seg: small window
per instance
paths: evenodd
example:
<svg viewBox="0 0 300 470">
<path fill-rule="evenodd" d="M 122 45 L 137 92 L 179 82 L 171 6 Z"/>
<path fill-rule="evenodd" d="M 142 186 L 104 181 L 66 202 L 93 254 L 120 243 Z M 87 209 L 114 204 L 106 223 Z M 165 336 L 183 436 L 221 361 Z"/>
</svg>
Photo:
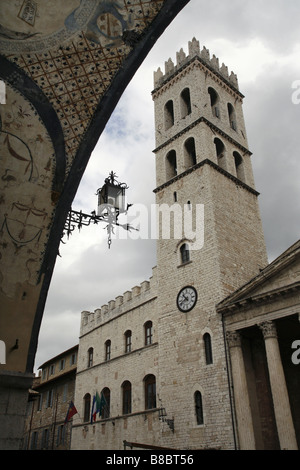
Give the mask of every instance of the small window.
<svg viewBox="0 0 300 470">
<path fill-rule="evenodd" d="M 184 118 L 190 114 L 191 114 L 191 103 L 190 92 L 189 88 L 185 88 L 182 92 L 180 96 L 181 112 L 181 117 Z"/>
<path fill-rule="evenodd" d="M 58 448 L 58 446 L 63 446 L 65 442 L 65 431 L 66 427 L 64 425 L 60 425 L 58 426 L 57 435 L 57 440 L 56 444 Z"/>
<path fill-rule="evenodd" d="M 220 118 L 220 112 L 219 101 L 220 103 L 219 97 L 217 93 L 213 88 L 209 87 L 208 90 L 208 92 L 210 96 L 210 101 L 212 113 L 214 117 Z"/>
<path fill-rule="evenodd" d="M 230 126 L 232 129 L 236 131 L 237 130 L 236 117 L 235 111 L 233 105 L 230 103 L 229 102 L 227 106 L 228 110 L 228 115 Z"/>
<path fill-rule="evenodd" d="M 111 341 L 109 340 L 108 339 L 105 343 L 105 361 L 109 361 L 111 358 Z"/>
<path fill-rule="evenodd" d="M 145 325 L 145 345 L 149 345 L 152 344 L 153 328 L 152 322 L 150 321 L 148 321 Z"/>
<path fill-rule="evenodd" d="M 46 406 L 47 408 L 52 407 L 53 399 L 53 389 L 49 390 L 48 389 L 47 395 Z"/>
<path fill-rule="evenodd" d="M 130 414 L 131 412 L 131 384 L 129 381 L 125 381 L 122 385 L 122 392 L 123 410 L 123 414 Z"/>
<path fill-rule="evenodd" d="M 244 170 L 243 159 L 239 153 L 235 151 L 234 153 L 233 151 L 234 163 L 235 161 L 236 174 L 237 178 L 244 182 L 245 182 Z"/>
<path fill-rule="evenodd" d="M 184 153 L 185 167 L 188 168 L 192 167 L 193 166 L 197 163 L 196 160 L 196 154 L 195 141 L 193 137 L 192 137 L 188 139 L 187 139 L 184 145 Z"/>
<path fill-rule="evenodd" d="M 165 130 L 167 130 L 171 128 L 174 124 L 174 109 L 173 102 L 174 101 L 170 100 L 166 103 L 164 110 L 165 126 Z"/>
<path fill-rule="evenodd" d="M 87 367 L 89 368 L 93 366 L 93 348 L 89 348 L 88 353 L 88 362 Z"/>
<path fill-rule="evenodd" d="M 59 364 L 59 369 L 60 371 L 64 370 L 65 366 L 65 359 L 62 359 Z"/>
<path fill-rule="evenodd" d="M 217 159 L 218 164 L 221 168 L 226 169 L 225 154 L 225 147 L 223 143 L 220 139 L 216 138 L 215 137 L 214 141 Z"/>
<path fill-rule="evenodd" d="M 208 333 L 205 333 L 203 337 L 204 343 L 205 354 L 206 362 L 207 365 L 212 364 L 213 362 L 212 350 L 211 337 Z"/>
<path fill-rule="evenodd" d="M 43 450 L 47 450 L 49 445 L 49 429 L 44 429 L 42 432 L 42 438 L 41 447 Z"/>
<path fill-rule="evenodd" d="M 156 380 L 154 375 L 149 375 L 144 378 L 145 387 L 145 409 L 151 409 L 156 408 Z"/>
<path fill-rule="evenodd" d="M 184 243 L 180 248 L 181 263 L 183 264 L 189 262 L 190 260 L 190 254 L 189 245 L 186 243 Z"/>
<path fill-rule="evenodd" d="M 43 398 L 43 394 L 41 393 L 38 398 L 38 402 L 37 411 L 41 411 L 42 409 Z"/>
<path fill-rule="evenodd" d="M 91 396 L 88 392 L 84 397 L 84 422 L 89 422 L 91 418 L 90 416 L 91 410 Z"/>
<path fill-rule="evenodd" d="M 50 371 L 50 376 L 53 375 L 54 375 L 55 371 L 55 364 L 51 364 L 53 365 L 50 365 L 50 370 L 49 373 Z"/>
<path fill-rule="evenodd" d="M 166 159 L 166 179 L 167 181 L 176 176 L 177 174 L 177 162 L 176 151 L 174 150 L 172 150 L 167 154 Z"/>
<path fill-rule="evenodd" d="M 76 363 L 77 355 L 76 353 L 73 353 L 70 358 L 70 364 L 71 366 L 75 364 Z"/>
<path fill-rule="evenodd" d="M 30 447 L 31 450 L 35 450 L 37 449 L 38 437 L 38 432 L 36 431 L 35 430 L 32 434 L 31 440 Z"/>
<path fill-rule="evenodd" d="M 132 332 L 129 330 L 128 329 L 125 333 L 125 353 L 131 352 L 132 340 Z"/>
<path fill-rule="evenodd" d="M 197 425 L 204 425 L 203 412 L 202 396 L 201 393 L 199 391 L 196 391 L 194 395 L 195 409 L 196 419 Z"/>
<path fill-rule="evenodd" d="M 102 406 L 101 417 L 102 419 L 106 419 L 110 417 L 110 389 L 106 387 L 106 388 L 103 389 L 101 393 L 101 398 L 103 395 L 104 401 L 105 403 L 103 407 Z"/>
</svg>

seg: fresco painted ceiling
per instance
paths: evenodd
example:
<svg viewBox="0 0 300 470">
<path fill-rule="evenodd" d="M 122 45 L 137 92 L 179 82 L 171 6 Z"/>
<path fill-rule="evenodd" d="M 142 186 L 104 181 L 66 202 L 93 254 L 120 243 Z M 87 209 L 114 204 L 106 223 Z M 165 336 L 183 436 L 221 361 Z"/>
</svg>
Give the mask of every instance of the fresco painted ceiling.
<svg viewBox="0 0 300 470">
<path fill-rule="evenodd" d="M 66 167 L 70 166 L 80 143 L 82 136 L 89 125 L 101 98 L 109 88 L 113 79 L 130 53 L 138 42 L 145 29 L 150 26 L 165 2 L 161 0 L 143 1 L 128 1 L 70 0 L 62 2 L 58 0 L 47 1 L 36 1 L 28 0 L 22 1 L 1 0 L 0 51 L 11 62 L 24 71 L 27 76 L 31 78 L 54 108 L 62 128 L 66 149 Z M 17 86 L 21 78 L 13 73 L 7 78 L 12 85 Z"/>
<path fill-rule="evenodd" d="M 18 305 L 21 291 L 23 301 L 25 293 L 31 292 L 34 299 L 27 306 L 22 302 L 22 312 L 28 332 L 23 358 L 28 356 L 27 367 L 32 368 L 40 323 L 66 217 L 91 154 L 110 116 L 128 83 L 160 35 L 189 0 L 50 0 L 1 0 L 0 5 L 0 102 L 0 268 L 0 301 L 7 312 L 0 317 L 0 329 L 8 331 L 6 341 L 14 341 L 12 335 L 23 334 L 14 332 L 14 325 L 18 324 Z"/>
</svg>

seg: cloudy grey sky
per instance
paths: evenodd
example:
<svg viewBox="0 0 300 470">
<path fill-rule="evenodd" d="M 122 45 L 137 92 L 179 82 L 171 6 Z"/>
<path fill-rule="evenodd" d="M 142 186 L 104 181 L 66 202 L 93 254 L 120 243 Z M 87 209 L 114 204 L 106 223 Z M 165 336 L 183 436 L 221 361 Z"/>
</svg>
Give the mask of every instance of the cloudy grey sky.
<svg viewBox="0 0 300 470">
<path fill-rule="evenodd" d="M 176 62 L 176 53 L 182 48 L 188 54 L 188 42 L 194 37 L 200 41 L 200 47 L 206 46 L 215 55 L 237 75 L 241 92 L 245 95 L 244 112 L 250 150 L 254 153 L 252 159 L 256 188 L 260 193 L 260 207 L 269 258 L 270 262 L 299 238 L 300 218 L 300 154 L 300 99 L 300 4 L 299 0 L 191 0 L 160 38 L 132 80 L 95 148 L 73 204 L 73 208 L 89 213 L 96 208 L 96 190 L 102 186 L 105 177 L 112 170 L 129 185 L 128 202 L 149 206 L 155 203 L 153 191 L 155 187 L 154 128 L 154 115 L 151 94 L 153 87 L 153 72 L 160 66 L 164 72 L 164 62 L 170 57 Z M 61 255 L 57 261 L 41 327 L 35 370 L 50 358 L 78 343 L 81 310 L 93 311 L 151 276 L 152 268 L 156 263 L 155 240 L 132 240 L 134 232 L 128 240 L 113 240 L 110 251 L 107 246 L 105 224 L 81 229 L 80 233 L 73 234 L 66 244 L 61 246 Z"/>
</svg>

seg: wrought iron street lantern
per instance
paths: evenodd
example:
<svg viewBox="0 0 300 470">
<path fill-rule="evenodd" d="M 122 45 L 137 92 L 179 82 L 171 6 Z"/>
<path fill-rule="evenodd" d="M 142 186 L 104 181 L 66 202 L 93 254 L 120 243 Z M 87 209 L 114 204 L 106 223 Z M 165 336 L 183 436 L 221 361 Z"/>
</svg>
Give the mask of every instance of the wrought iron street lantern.
<svg viewBox="0 0 300 470">
<path fill-rule="evenodd" d="M 117 221 L 120 214 L 127 214 L 128 209 L 133 204 L 127 204 L 125 192 L 128 187 L 126 183 L 117 182 L 115 173 L 111 172 L 104 182 L 103 186 L 97 190 L 98 202 L 97 215 L 94 210 L 90 214 L 86 214 L 81 211 L 75 211 L 71 209 L 68 214 L 65 225 L 62 239 L 66 233 L 68 239 L 76 227 L 80 230 L 83 226 L 87 226 L 92 223 L 97 224 L 100 222 L 107 222 L 108 243 L 109 249 L 111 244 L 111 236 L 114 232 L 114 227 L 118 226 L 126 230 L 138 230 L 127 224 L 121 224 Z"/>
<path fill-rule="evenodd" d="M 168 419 L 167 417 L 167 413 L 165 408 L 164 407 L 160 407 L 158 411 L 159 411 L 159 420 L 160 420 L 168 425 L 172 432 L 174 433 L 174 419 Z"/>
<path fill-rule="evenodd" d="M 102 188 L 98 189 L 97 193 L 98 195 L 98 215 L 100 216 L 105 208 L 106 210 L 107 205 L 117 213 L 123 213 L 127 211 L 126 201 L 125 196 L 125 191 L 129 187 L 124 183 L 117 183 L 115 179 L 115 175 L 112 171 L 107 179 L 106 177 L 105 183 Z"/>
</svg>

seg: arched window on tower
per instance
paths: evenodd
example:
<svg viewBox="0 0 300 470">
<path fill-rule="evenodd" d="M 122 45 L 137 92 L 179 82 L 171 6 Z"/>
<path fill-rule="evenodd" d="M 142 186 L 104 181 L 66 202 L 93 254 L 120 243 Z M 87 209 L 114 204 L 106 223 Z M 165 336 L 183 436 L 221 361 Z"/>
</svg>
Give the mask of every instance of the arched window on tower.
<svg viewBox="0 0 300 470">
<path fill-rule="evenodd" d="M 237 178 L 244 182 L 245 182 L 244 166 L 243 159 L 239 153 L 235 151 L 234 153 L 233 151 L 234 163 L 235 161 L 236 174 Z"/>
<path fill-rule="evenodd" d="M 180 97 L 181 117 L 182 118 L 184 118 L 190 114 L 191 114 L 191 103 L 190 92 L 189 88 L 185 88 L 181 93 Z"/>
<path fill-rule="evenodd" d="M 167 181 L 176 176 L 177 174 L 177 161 L 176 154 L 175 150 L 170 150 L 172 151 L 169 151 L 166 157 L 166 179 Z"/>
<path fill-rule="evenodd" d="M 190 254 L 189 245 L 186 243 L 185 243 L 180 247 L 180 251 L 181 263 L 182 264 L 186 263 L 190 261 Z"/>
<path fill-rule="evenodd" d="M 208 90 L 208 92 L 210 96 L 210 102 L 213 116 L 220 118 L 220 107 L 219 105 L 220 101 L 218 93 L 211 87 L 209 87 Z"/>
<path fill-rule="evenodd" d="M 205 353 L 206 364 L 208 365 L 213 363 L 212 349 L 211 338 L 211 337 L 209 333 L 205 333 L 203 336 Z"/>
<path fill-rule="evenodd" d="M 230 126 L 232 129 L 236 131 L 237 129 L 236 117 L 235 110 L 232 104 L 230 103 L 229 102 L 227 106 L 228 110 L 228 115 Z"/>
<path fill-rule="evenodd" d="M 220 139 L 216 138 L 215 137 L 214 141 L 217 159 L 218 164 L 222 169 L 226 169 L 225 149 L 225 147 L 223 143 Z"/>
<path fill-rule="evenodd" d="M 193 166 L 197 163 L 196 160 L 196 156 L 195 139 L 192 137 L 187 139 L 184 145 L 184 153 L 185 169 L 189 168 Z"/>
<path fill-rule="evenodd" d="M 174 107 L 173 102 L 174 101 L 170 100 L 165 104 L 164 110 L 164 114 L 165 130 L 167 130 L 173 126 L 174 124 Z"/>
<path fill-rule="evenodd" d="M 201 392 L 197 391 L 196 391 L 194 395 L 195 410 L 196 418 L 197 425 L 204 425 L 203 410 L 202 396 Z"/>
<path fill-rule="evenodd" d="M 90 421 L 90 417 L 91 409 L 90 410 L 91 404 L 91 396 L 88 392 L 84 397 L 83 399 L 84 415 L 84 422 L 88 422 Z"/>
<path fill-rule="evenodd" d="M 122 385 L 122 405 L 123 403 L 122 410 L 123 414 L 130 414 L 131 412 L 131 403 L 132 399 L 131 388 L 131 384 L 129 381 L 125 381 Z"/>
</svg>

